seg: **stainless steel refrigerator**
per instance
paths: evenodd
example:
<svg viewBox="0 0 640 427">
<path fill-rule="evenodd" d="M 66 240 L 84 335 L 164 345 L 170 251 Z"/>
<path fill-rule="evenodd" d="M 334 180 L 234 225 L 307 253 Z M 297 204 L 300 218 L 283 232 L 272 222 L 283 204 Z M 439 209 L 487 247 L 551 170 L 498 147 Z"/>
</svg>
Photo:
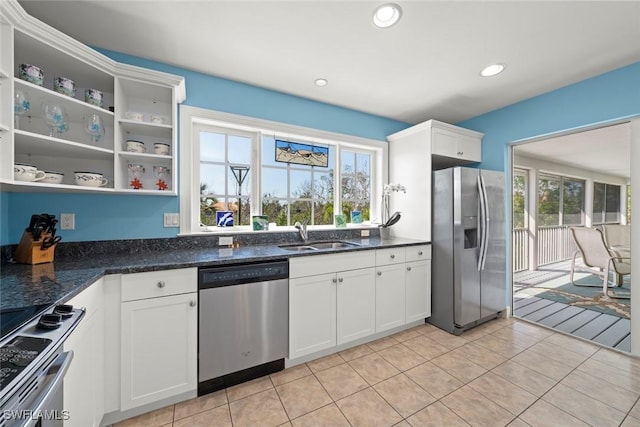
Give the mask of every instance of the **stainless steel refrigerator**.
<svg viewBox="0 0 640 427">
<path fill-rule="evenodd" d="M 463 167 L 434 171 L 432 198 L 432 315 L 428 321 L 441 329 L 457 335 L 483 322 L 497 317 L 506 308 L 506 256 L 504 200 L 505 182 L 504 173 Z"/>
</svg>

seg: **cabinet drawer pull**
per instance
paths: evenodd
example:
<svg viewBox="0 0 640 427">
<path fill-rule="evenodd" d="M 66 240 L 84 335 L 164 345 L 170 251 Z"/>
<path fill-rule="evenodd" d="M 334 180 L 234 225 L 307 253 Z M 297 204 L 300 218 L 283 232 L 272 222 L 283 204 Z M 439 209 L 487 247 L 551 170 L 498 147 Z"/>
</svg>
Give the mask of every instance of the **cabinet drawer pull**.
<svg viewBox="0 0 640 427">
<path fill-rule="evenodd" d="M 379 270 L 377 273 L 378 276 L 381 276 L 382 274 L 381 270 L 380 272 Z"/>
<path fill-rule="evenodd" d="M 392 259 L 396 258 L 395 257 L 395 254 L 391 254 L 390 257 Z"/>
<path fill-rule="evenodd" d="M 423 255 L 423 251 L 418 251 L 418 255 L 421 256 Z"/>
<path fill-rule="evenodd" d="M 412 268 L 409 266 L 405 269 L 407 269 L 407 271 L 411 271 Z"/>
<path fill-rule="evenodd" d="M 461 156 L 462 155 L 465 153 L 460 151 L 457 153 L 457 154 Z"/>
<path fill-rule="evenodd" d="M 165 283 L 164 281 L 158 281 L 157 283 L 157 287 L 160 288 L 164 288 L 166 284 Z"/>
<path fill-rule="evenodd" d="M 192 300 L 189 302 L 189 306 L 191 307 L 195 307 L 197 305 L 196 301 Z"/>
<path fill-rule="evenodd" d="M 341 276 L 339 279 L 338 277 L 338 282 L 342 283 L 343 282 L 343 278 Z"/>
</svg>

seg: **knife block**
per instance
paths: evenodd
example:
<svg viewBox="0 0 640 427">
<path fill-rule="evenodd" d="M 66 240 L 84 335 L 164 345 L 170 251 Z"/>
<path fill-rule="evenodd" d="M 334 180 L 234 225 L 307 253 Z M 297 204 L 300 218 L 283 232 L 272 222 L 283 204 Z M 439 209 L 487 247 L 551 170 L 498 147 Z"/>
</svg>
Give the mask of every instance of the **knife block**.
<svg viewBox="0 0 640 427">
<path fill-rule="evenodd" d="M 35 265 L 33 264 L 39 264 L 53 262 L 56 244 L 55 244 L 48 248 L 42 250 L 42 244 L 45 238 L 51 235 L 43 233 L 38 241 L 34 241 L 31 233 L 24 231 L 15 253 L 15 258 L 18 263 Z"/>
</svg>

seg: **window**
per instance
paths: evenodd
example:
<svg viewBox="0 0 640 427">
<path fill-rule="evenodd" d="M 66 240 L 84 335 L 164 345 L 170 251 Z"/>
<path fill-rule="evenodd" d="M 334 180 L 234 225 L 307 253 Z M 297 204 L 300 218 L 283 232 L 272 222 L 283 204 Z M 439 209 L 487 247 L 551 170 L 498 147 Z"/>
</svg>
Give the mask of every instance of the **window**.
<svg viewBox="0 0 640 427">
<path fill-rule="evenodd" d="M 180 106 L 181 127 L 180 188 L 181 234 L 216 230 L 216 211 L 232 211 L 236 231 L 250 231 L 251 216 L 262 215 L 277 226 L 290 226 L 297 221 L 306 221 L 313 226 L 332 226 L 336 214 L 343 213 L 349 222 L 352 211 L 360 211 L 364 222 L 379 218 L 379 201 L 387 171 L 382 166 L 388 150 L 387 142 L 372 140 L 185 106 Z M 276 139 L 298 144 L 311 145 L 327 152 L 327 167 L 276 161 Z"/>
<path fill-rule="evenodd" d="M 514 169 L 513 174 L 513 228 L 525 228 L 528 226 L 527 215 L 528 210 L 527 199 L 527 171 L 520 169 Z"/>
<path fill-rule="evenodd" d="M 216 211 L 230 211 L 235 212 L 234 218 L 237 225 L 248 225 L 250 214 L 249 188 L 250 182 L 250 175 L 246 172 L 250 171 L 251 143 L 251 136 L 227 132 L 223 129 L 212 128 L 199 128 L 198 132 L 200 151 L 200 222 L 207 226 L 216 226 Z"/>
<path fill-rule="evenodd" d="M 538 226 L 575 225 L 580 225 L 584 224 L 584 214 L 585 180 L 549 175 L 541 174 L 538 180 Z"/>
<path fill-rule="evenodd" d="M 341 186 L 342 202 L 342 213 L 349 218 L 352 211 L 357 211 L 361 212 L 363 222 L 370 220 L 371 192 L 371 163 L 372 157 L 371 153 L 343 150 L 340 155 L 341 161 L 341 172 L 342 182 Z"/>
<path fill-rule="evenodd" d="M 270 223 L 275 223 L 280 226 L 293 224 L 298 221 L 306 221 L 312 225 L 325 225 L 333 223 L 334 181 L 335 147 L 329 145 L 329 167 L 321 167 L 279 162 L 275 160 L 275 138 L 271 136 L 262 136 L 262 168 L 261 172 L 262 196 L 262 215 L 266 215 Z"/>
<path fill-rule="evenodd" d="M 621 190 L 620 186 L 596 182 L 594 182 L 593 215 L 593 224 L 614 223 L 620 223 Z"/>
</svg>

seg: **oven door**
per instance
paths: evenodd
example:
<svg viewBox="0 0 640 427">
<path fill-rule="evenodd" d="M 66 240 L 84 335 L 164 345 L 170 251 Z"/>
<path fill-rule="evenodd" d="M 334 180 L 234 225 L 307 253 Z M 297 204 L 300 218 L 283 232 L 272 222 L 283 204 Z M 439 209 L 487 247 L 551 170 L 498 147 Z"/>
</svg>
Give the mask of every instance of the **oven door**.
<svg viewBox="0 0 640 427">
<path fill-rule="evenodd" d="M 64 420 L 69 419 L 69 414 L 63 410 L 63 380 L 73 358 L 73 351 L 59 353 L 52 364 L 37 378 L 26 383 L 38 383 L 28 394 L 21 402 L 13 406 L 9 411 L 5 410 L 3 416 L 6 423 L 0 425 L 10 427 L 18 426 L 23 427 L 61 427 Z"/>
</svg>

